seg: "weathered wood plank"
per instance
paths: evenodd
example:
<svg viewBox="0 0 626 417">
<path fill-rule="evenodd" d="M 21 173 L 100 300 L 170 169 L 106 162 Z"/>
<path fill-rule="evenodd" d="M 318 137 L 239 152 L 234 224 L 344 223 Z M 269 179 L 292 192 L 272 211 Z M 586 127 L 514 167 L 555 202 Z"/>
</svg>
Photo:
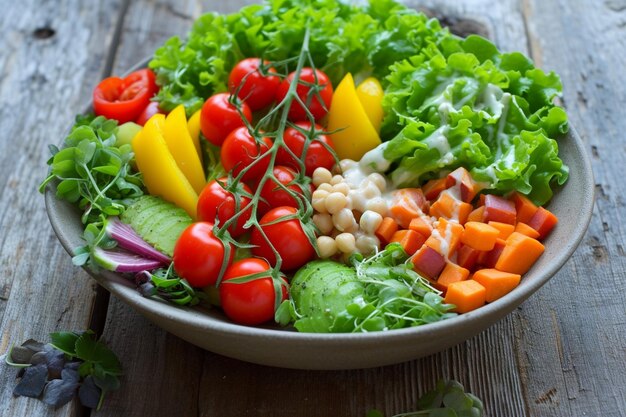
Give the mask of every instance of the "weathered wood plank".
<svg viewBox="0 0 626 417">
<path fill-rule="evenodd" d="M 4 353 L 12 343 L 20 343 L 30 336 L 45 341 L 51 331 L 87 328 L 95 285 L 82 270 L 75 268 L 55 237 L 45 214 L 43 199 L 36 188 L 46 174 L 47 144 L 60 142 L 67 131 L 75 114 L 91 90 L 94 80 L 101 76 L 107 52 L 112 40 L 121 1 L 115 0 L 99 5 L 70 0 L 47 2 L 26 0 L 19 2 L 2 1 L 0 50 L 0 163 L 0 314 L 2 333 L 0 352 Z M 0 379 L 1 416 L 77 415 L 81 410 L 75 406 L 67 406 L 55 411 L 38 401 L 25 398 L 11 399 L 16 372 L 3 364 Z"/>
<path fill-rule="evenodd" d="M 596 184 L 596 204 L 589 230 L 575 255 L 547 286 L 525 304 L 519 316 L 520 364 L 532 415 L 570 416 L 578 415 L 626 416 L 626 294 L 626 255 L 624 248 L 626 229 L 624 225 L 626 185 L 623 180 L 623 168 L 626 163 L 626 149 L 623 137 L 626 125 L 622 110 L 626 97 L 623 69 L 626 64 L 624 52 L 626 2 L 618 0 L 553 2 L 529 0 L 522 3 L 528 20 L 533 58 L 544 67 L 560 73 L 564 86 L 564 101 L 573 125 L 581 134 L 591 155 Z"/>
</svg>

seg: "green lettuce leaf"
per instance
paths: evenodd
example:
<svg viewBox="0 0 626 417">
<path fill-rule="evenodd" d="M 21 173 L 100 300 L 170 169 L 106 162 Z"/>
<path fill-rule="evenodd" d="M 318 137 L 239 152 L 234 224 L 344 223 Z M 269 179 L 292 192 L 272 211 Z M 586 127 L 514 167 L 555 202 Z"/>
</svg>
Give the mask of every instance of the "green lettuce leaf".
<svg viewBox="0 0 626 417">
<path fill-rule="evenodd" d="M 568 131 L 567 118 L 563 109 L 554 105 L 553 100 L 561 90 L 560 79 L 553 73 L 546 73 L 534 67 L 531 61 L 519 53 L 500 54 L 495 46 L 479 36 L 471 36 L 464 40 L 450 39 L 439 48 L 424 48 L 420 54 L 392 65 L 383 105 L 386 115 L 381 131 L 382 138 L 392 138 L 385 146 L 384 158 L 393 162 L 390 174 L 395 186 L 414 186 L 461 166 L 466 167 L 485 188 L 500 193 L 516 190 L 527 195 L 537 204 L 545 204 L 552 196 L 552 185 L 565 183 L 569 170 L 558 157 L 558 145 L 555 139 Z"/>
<path fill-rule="evenodd" d="M 294 69 L 293 57 L 299 55 L 307 26 L 311 31 L 309 47 L 315 67 L 325 71 L 335 86 L 347 72 L 366 75 L 373 73 L 381 78 L 387 75 L 392 63 L 419 53 L 425 47 L 442 43 L 449 35 L 447 30 L 442 30 L 438 22 L 391 0 L 372 0 L 368 6 L 362 7 L 335 0 L 270 0 L 262 4 L 248 6 L 231 15 L 206 14 L 200 17 L 193 26 L 186 43 L 177 37 L 172 38 L 156 51 L 149 65 L 157 75 L 157 82 L 161 87 L 157 97 L 160 107 L 168 111 L 183 103 L 189 116 L 201 107 L 205 99 L 215 93 L 225 91 L 229 71 L 240 60 L 246 57 L 261 57 L 276 63 L 277 71 L 286 73 Z"/>
</svg>

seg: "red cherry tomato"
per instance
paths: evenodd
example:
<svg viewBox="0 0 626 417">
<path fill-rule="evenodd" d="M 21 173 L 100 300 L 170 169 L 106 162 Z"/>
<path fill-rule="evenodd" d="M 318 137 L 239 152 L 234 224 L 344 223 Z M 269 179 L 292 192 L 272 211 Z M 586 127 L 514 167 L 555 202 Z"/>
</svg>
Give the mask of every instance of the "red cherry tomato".
<svg viewBox="0 0 626 417">
<path fill-rule="evenodd" d="M 298 199 L 282 188 L 272 179 L 268 179 L 263 186 L 260 192 L 261 198 L 268 202 L 261 201 L 258 208 L 260 213 L 263 214 L 275 207 L 286 206 L 298 208 Z M 294 184 L 288 185 L 296 178 L 296 173 L 288 167 L 278 165 L 273 168 L 273 174 L 279 183 L 295 193 L 302 195 L 303 191 L 299 184 Z"/>
<path fill-rule="evenodd" d="M 238 110 L 230 101 L 231 94 L 225 93 L 220 93 L 212 96 L 205 102 L 201 110 L 200 125 L 202 133 L 207 140 L 217 146 L 221 146 L 227 136 L 234 130 L 245 125 Z M 242 112 L 246 119 L 250 122 L 252 119 L 252 113 L 249 106 L 241 101 L 239 105 Z"/>
<path fill-rule="evenodd" d="M 328 146 L 332 149 L 334 145 L 329 137 L 322 133 L 317 133 L 324 131 L 321 126 L 315 124 L 315 134 L 308 148 L 304 162 L 305 164 L 305 174 L 311 177 L 316 167 L 323 167 L 330 170 L 335 164 L 335 158 L 333 154 L 324 144 Z M 290 150 L 297 156 L 301 158 L 307 138 L 310 134 L 311 128 L 311 122 L 299 122 L 294 124 L 306 133 L 304 133 L 293 127 L 289 127 L 284 131 L 283 139 L 286 147 Z M 298 171 L 300 167 L 298 163 L 289 153 L 286 149 L 280 148 L 277 153 L 277 160 L 280 164 L 288 166 Z"/>
<path fill-rule="evenodd" d="M 158 102 L 152 101 L 146 106 L 142 112 L 138 117 L 135 122 L 143 127 L 147 121 L 153 116 L 159 113 L 164 114 L 164 112 L 160 110 Z"/>
<path fill-rule="evenodd" d="M 259 278 L 243 283 L 233 283 L 229 280 L 269 270 L 270 266 L 265 260 L 254 258 L 247 258 L 233 263 L 227 270 L 219 287 L 221 306 L 227 316 L 236 323 L 248 325 L 256 325 L 274 319 L 276 293 L 272 277 Z M 287 298 L 286 286 L 282 283 L 282 301 Z"/>
<path fill-rule="evenodd" d="M 213 180 L 206 185 L 199 196 L 197 206 L 197 216 L 200 221 L 215 222 L 217 216 L 219 220 L 219 225 L 223 225 L 227 221 L 237 212 L 245 211 L 238 218 L 236 222 L 230 226 L 228 230 L 233 237 L 239 236 L 245 232 L 244 225 L 251 215 L 251 208 L 245 209 L 250 203 L 250 198 L 239 193 L 234 194 L 225 190 L 221 184 L 226 185 L 228 178 L 224 177 L 217 180 Z M 243 190 L 249 194 L 253 193 L 247 185 L 241 183 Z M 238 208 L 236 204 L 237 199 L 239 202 Z"/>
<path fill-rule="evenodd" d="M 155 80 L 155 74 L 149 69 L 143 69 L 134 72 L 124 78 L 112 77 L 106 78 L 97 85 L 93 92 L 93 105 L 95 114 L 104 116 L 108 118 L 118 120 L 119 124 L 131 121 L 135 121 L 150 102 L 150 100 L 158 90 Z"/>
<path fill-rule="evenodd" d="M 300 80 L 296 90 L 298 96 L 306 106 L 316 121 L 325 116 L 330 106 L 332 100 L 333 90 L 332 84 L 326 74 L 319 70 L 314 70 L 305 66 L 300 73 Z M 291 105 L 288 116 L 291 121 L 304 121 L 308 119 L 305 109 L 298 103 L 294 101 Z M 291 72 L 281 83 L 277 92 L 276 99 L 279 103 L 286 97 L 289 87 L 295 76 L 295 72 Z M 317 84 L 318 87 L 317 92 L 311 89 L 311 84 Z"/>
<path fill-rule="evenodd" d="M 249 166 L 254 162 L 254 165 L 242 177 L 243 181 L 248 181 L 260 178 L 267 169 L 270 161 L 268 154 L 264 156 L 272 145 L 272 141 L 266 137 L 262 138 L 262 143 L 258 144 L 250 134 L 246 127 L 240 127 L 229 134 L 222 146 L 220 154 L 222 165 L 227 172 L 231 171 L 234 178 L 245 168 Z"/>
<path fill-rule="evenodd" d="M 231 70 L 228 83 L 230 92 L 234 94 L 239 88 L 238 97 L 251 107 L 252 112 L 265 108 L 275 100 L 276 92 L 280 84 L 280 78 L 274 75 L 262 75 L 260 68 L 261 60 L 258 58 L 248 58 L 241 61 Z M 264 73 L 277 73 L 273 67 L 269 67 Z M 264 61 L 265 66 L 269 64 L 269 61 Z"/>
<path fill-rule="evenodd" d="M 182 277 L 186 279 L 192 287 L 203 287 L 215 284 L 221 268 L 225 253 L 224 244 L 212 234 L 213 224 L 208 222 L 198 222 L 191 225 L 185 229 L 179 238 L 174 249 L 173 259 L 175 271 Z M 234 250 L 231 246 L 229 263 L 232 262 Z"/>
<path fill-rule="evenodd" d="M 275 221 L 287 216 L 297 214 L 298 210 L 292 207 L 278 207 L 271 210 L 262 217 L 259 223 L 267 237 L 282 259 L 281 270 L 291 270 L 300 267 L 315 257 L 315 251 L 302 228 L 301 222 L 297 219 L 287 219 L 273 223 Z M 252 249 L 253 255 L 267 259 L 271 265 L 276 265 L 276 260 L 275 255 L 270 246 L 258 229 L 254 229 L 252 233 L 250 243 L 256 246 Z"/>
</svg>

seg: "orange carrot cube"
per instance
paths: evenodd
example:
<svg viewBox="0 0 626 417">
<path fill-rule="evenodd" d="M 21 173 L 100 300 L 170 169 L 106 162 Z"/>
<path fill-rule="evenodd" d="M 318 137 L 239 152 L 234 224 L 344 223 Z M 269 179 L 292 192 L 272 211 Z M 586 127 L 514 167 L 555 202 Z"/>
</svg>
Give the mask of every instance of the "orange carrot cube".
<svg viewBox="0 0 626 417">
<path fill-rule="evenodd" d="M 496 269 L 482 269 L 474 272 L 472 279 L 480 283 L 486 290 L 486 302 L 492 302 L 502 297 L 507 294 L 520 284 L 521 275 L 517 274 L 500 271 Z"/>
<path fill-rule="evenodd" d="M 486 303 L 486 288 L 476 281 L 472 280 L 465 280 L 462 281 L 451 283 L 448 287 L 444 300 L 445 303 L 456 305 L 455 311 L 459 313 L 466 313 L 481 307 Z"/>
<path fill-rule="evenodd" d="M 499 235 L 499 230 L 487 224 L 478 222 L 467 222 L 461 237 L 461 242 L 466 245 L 481 251 L 488 251 L 494 248 L 497 239 Z"/>
</svg>

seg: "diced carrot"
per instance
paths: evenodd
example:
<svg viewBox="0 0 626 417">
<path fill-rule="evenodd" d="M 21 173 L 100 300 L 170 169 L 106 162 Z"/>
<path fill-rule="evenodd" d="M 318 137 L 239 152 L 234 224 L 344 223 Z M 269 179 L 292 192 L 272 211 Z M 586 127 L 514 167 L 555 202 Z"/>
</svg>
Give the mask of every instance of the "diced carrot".
<svg viewBox="0 0 626 417">
<path fill-rule="evenodd" d="M 481 207 L 485 205 L 485 200 L 486 194 L 481 194 L 480 196 L 479 194 L 479 198 L 476 204 L 477 207 Z"/>
<path fill-rule="evenodd" d="M 468 203 L 472 201 L 476 195 L 479 189 L 478 185 L 473 179 L 468 171 L 464 167 L 460 167 L 447 175 L 446 188 L 454 187 L 458 187 L 460 198 L 462 201 Z"/>
<path fill-rule="evenodd" d="M 515 226 L 511 224 L 499 222 L 491 221 L 490 220 L 487 224 L 499 230 L 499 232 L 500 232 L 498 237 L 505 240 L 509 237 L 508 236 L 515 231 Z"/>
<path fill-rule="evenodd" d="M 444 218 L 439 218 L 433 231 L 430 237 L 426 240 L 425 244 L 444 256 L 449 258 L 455 252 L 458 247 L 463 230 L 463 226 L 455 222 L 449 221 Z"/>
<path fill-rule="evenodd" d="M 448 262 L 439 276 L 435 284 L 436 288 L 444 292 L 446 291 L 448 287 L 451 283 L 456 282 L 462 281 L 467 279 L 469 275 L 469 270 L 458 265 L 450 262 Z"/>
<path fill-rule="evenodd" d="M 484 214 L 485 208 L 484 206 L 480 206 L 471 212 L 468 216 L 467 221 L 471 221 L 482 222 L 484 221 Z"/>
<path fill-rule="evenodd" d="M 517 221 L 520 222 L 527 223 L 537 211 L 538 207 L 524 195 L 518 192 L 514 192 L 509 198 L 515 204 L 517 215 Z"/>
<path fill-rule="evenodd" d="M 464 268 L 469 270 L 473 270 L 478 260 L 479 256 L 482 252 L 475 249 L 469 246 L 461 245 L 457 251 L 457 261 L 458 265 Z"/>
<path fill-rule="evenodd" d="M 398 229 L 398 225 L 394 219 L 390 217 L 385 217 L 380 225 L 375 232 L 375 234 L 381 242 L 385 245 L 390 242 L 393 235 Z"/>
<path fill-rule="evenodd" d="M 495 244 L 493 249 L 489 251 L 481 252 L 478 258 L 478 264 L 482 265 L 488 268 L 494 268 L 506 245 L 506 241 L 502 239 L 498 238 Z"/>
<path fill-rule="evenodd" d="M 428 202 L 424 196 L 421 189 L 411 188 L 406 188 L 402 189 L 399 189 L 394 192 L 390 209 L 391 217 L 395 219 L 398 224 L 404 229 L 408 228 L 412 219 L 420 216 L 428 207 Z"/>
<path fill-rule="evenodd" d="M 397 230 L 393 235 L 390 242 L 397 242 L 401 244 L 405 251 L 409 255 L 413 255 L 422 245 L 425 241 L 426 237 L 417 232 L 413 230 Z"/>
<path fill-rule="evenodd" d="M 455 311 L 459 313 L 466 313 L 476 309 L 484 305 L 486 301 L 486 288 L 476 281 L 472 280 L 465 280 L 462 281 L 451 283 L 448 287 L 444 300 L 445 303 L 454 304 L 456 307 Z"/>
<path fill-rule="evenodd" d="M 421 275 L 431 280 L 435 281 L 444 268 L 446 264 L 445 258 L 435 250 L 425 245 L 424 245 L 412 256 L 411 261 L 414 266 L 414 270 L 418 272 Z"/>
<path fill-rule="evenodd" d="M 457 221 L 461 224 L 464 224 L 467 220 L 467 218 L 472 210 L 471 204 L 463 202 L 453 197 L 451 193 L 447 191 L 443 191 L 440 195 L 438 199 L 430 206 L 430 215 L 437 218 L 442 217 L 448 219 Z"/>
<path fill-rule="evenodd" d="M 539 207 L 537 211 L 533 216 L 528 222 L 527 224 L 534 229 L 540 234 L 539 239 L 544 239 L 551 231 L 555 227 L 558 222 L 558 218 L 552 213 L 543 207 Z"/>
<path fill-rule="evenodd" d="M 432 224 L 429 218 L 425 216 L 421 216 L 412 220 L 409 225 L 409 229 L 417 232 L 421 234 L 426 238 L 429 237 L 432 232 L 433 228 Z"/>
<path fill-rule="evenodd" d="M 503 250 L 495 265 L 496 269 L 503 271 L 522 275 L 528 271 L 544 251 L 544 245 L 537 240 L 517 232 L 513 232 L 506 241 L 506 245 Z"/>
<path fill-rule="evenodd" d="M 486 302 L 492 302 L 502 297 L 507 294 L 520 284 L 521 275 L 517 274 L 500 271 L 496 269 L 482 269 L 474 272 L 472 279 L 480 283 L 486 290 Z"/>
<path fill-rule="evenodd" d="M 435 200 L 439 195 L 442 191 L 446 189 L 446 178 L 442 178 L 438 179 L 433 179 L 427 182 L 422 188 L 423 193 L 425 197 L 429 200 Z"/>
<path fill-rule="evenodd" d="M 534 239 L 538 239 L 540 235 L 539 232 L 534 229 L 526 224 L 519 221 L 515 227 L 515 231 L 521 233 Z"/>
</svg>

